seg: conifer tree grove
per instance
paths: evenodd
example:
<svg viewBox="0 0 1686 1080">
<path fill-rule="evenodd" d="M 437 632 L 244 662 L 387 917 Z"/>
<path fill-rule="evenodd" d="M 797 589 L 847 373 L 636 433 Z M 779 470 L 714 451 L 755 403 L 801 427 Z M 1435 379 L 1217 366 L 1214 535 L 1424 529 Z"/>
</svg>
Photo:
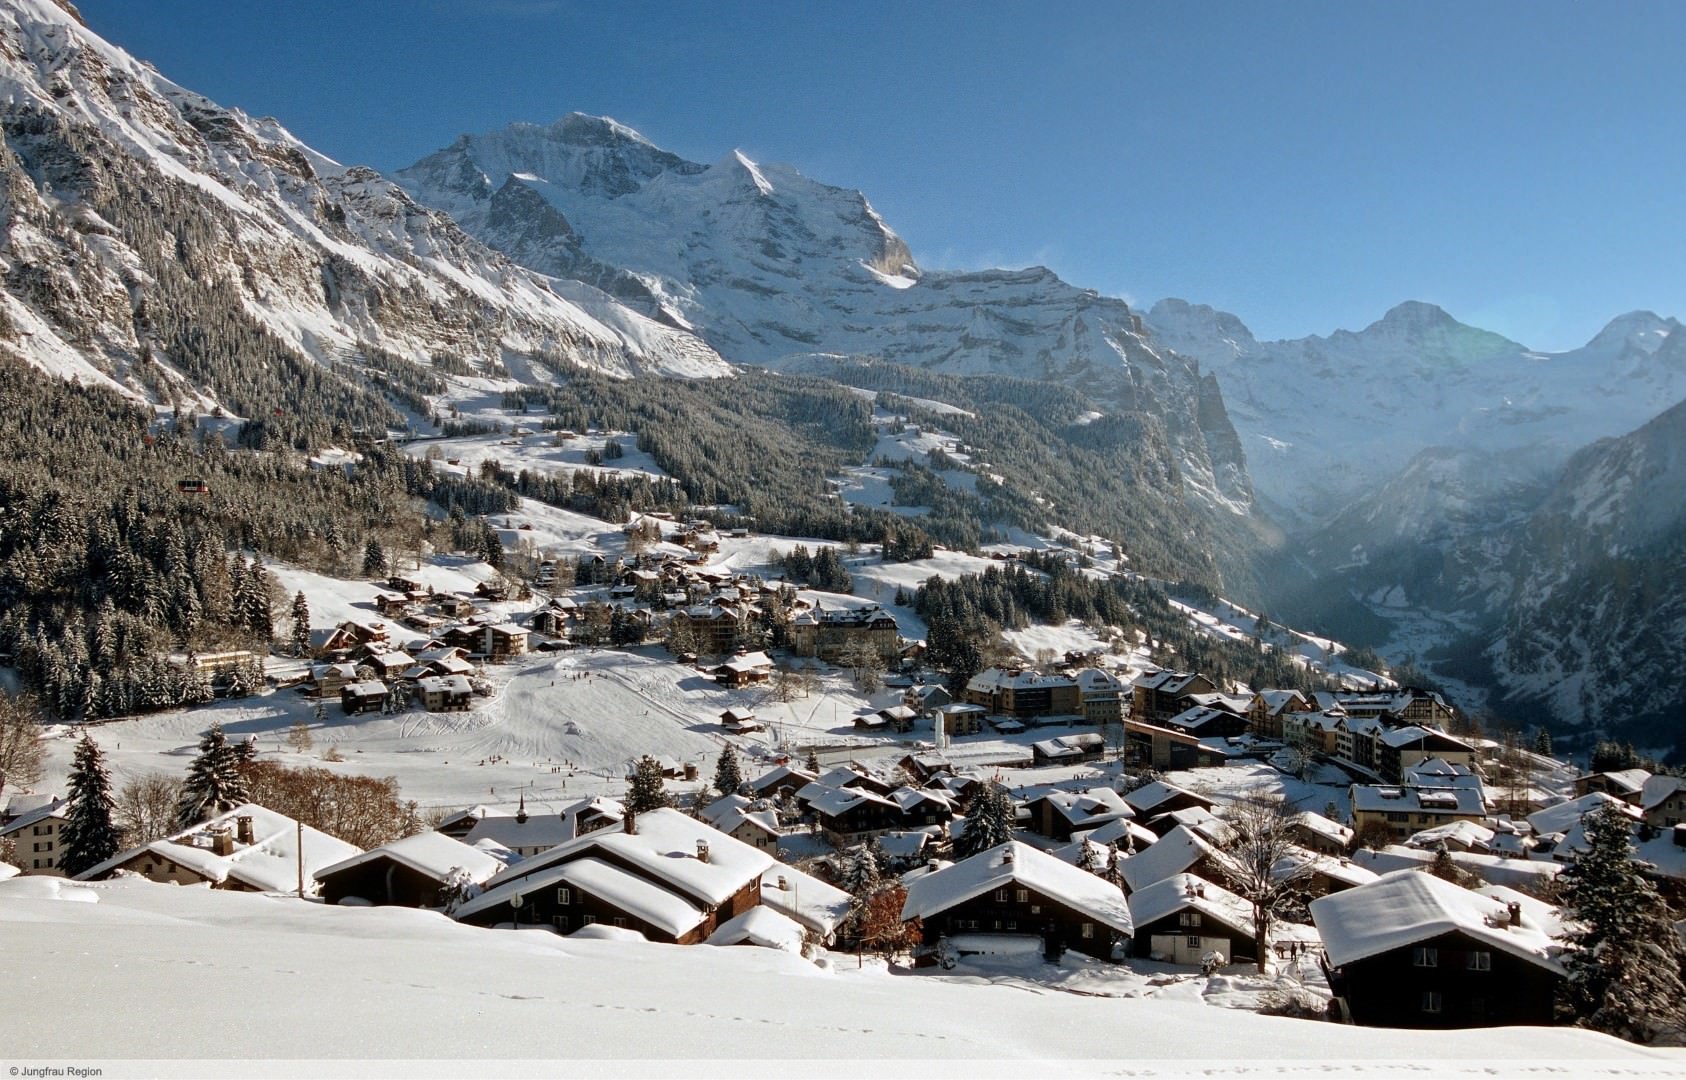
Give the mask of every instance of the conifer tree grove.
<svg viewBox="0 0 1686 1080">
<path fill-rule="evenodd" d="M 120 850 L 119 832 L 113 820 L 115 801 L 111 791 L 111 782 L 101 751 L 90 735 L 84 734 L 76 749 L 68 783 L 68 818 L 61 834 L 62 853 L 59 859 L 59 868 L 66 877 L 73 876 L 108 860 Z"/>
<path fill-rule="evenodd" d="M 1686 988 L 1682 982 L 1683 950 L 1667 906 L 1635 862 L 1628 818 L 1608 803 L 1583 818 L 1587 846 L 1558 878 L 1559 900 L 1578 926 L 1570 935 L 1564 1001 L 1577 1024 L 1633 1041 L 1678 1043 L 1686 1033 Z"/>
<path fill-rule="evenodd" d="M 734 747 L 728 743 L 720 753 L 713 783 L 716 790 L 723 796 L 735 794 L 744 783 L 738 759 Z"/>
<path fill-rule="evenodd" d="M 637 815 L 672 805 L 672 800 L 664 785 L 660 763 L 646 754 L 636 763 L 624 803 L 626 810 Z"/>
<path fill-rule="evenodd" d="M 198 755 L 191 764 L 177 809 L 177 825 L 179 829 L 187 829 L 212 816 L 230 809 L 246 800 L 246 787 L 238 769 L 238 758 L 235 748 L 228 744 L 220 723 L 214 723 L 201 740 Z"/>
</svg>

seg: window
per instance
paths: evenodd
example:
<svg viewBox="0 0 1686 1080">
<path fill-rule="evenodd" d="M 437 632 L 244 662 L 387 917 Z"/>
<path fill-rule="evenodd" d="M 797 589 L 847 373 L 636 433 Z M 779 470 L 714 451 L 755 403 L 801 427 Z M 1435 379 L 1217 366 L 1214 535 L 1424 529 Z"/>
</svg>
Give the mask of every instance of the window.
<svg viewBox="0 0 1686 1080">
<path fill-rule="evenodd" d="M 997 931 L 1003 929 L 1002 921 L 998 919 L 993 921 L 993 929 Z"/>
<path fill-rule="evenodd" d="M 1179 925 L 1186 927 L 1197 927 L 1201 926 L 1201 915 L 1197 912 L 1182 912 L 1179 917 Z"/>
<path fill-rule="evenodd" d="M 1094 928 L 1092 922 L 1084 922 L 1081 927 L 1081 937 L 1085 939 L 1092 939 L 1094 935 Z"/>
<path fill-rule="evenodd" d="M 1024 904 L 1029 902 L 1029 892 L 1025 889 L 1016 889 L 1016 902 Z"/>
<path fill-rule="evenodd" d="M 1002 888 L 996 890 L 994 894 L 994 900 L 999 903 L 1006 903 L 1008 896 L 1008 890 Z"/>
<path fill-rule="evenodd" d="M 566 933 L 570 928 L 570 918 L 566 915 L 560 915 L 553 918 L 553 923 L 558 930 Z"/>
<path fill-rule="evenodd" d="M 1389 811 L 1385 814 L 1387 822 L 1402 823 L 1409 823 L 1409 813 Z"/>
<path fill-rule="evenodd" d="M 1437 949 L 1432 947 L 1416 947 L 1413 951 L 1413 966 L 1430 968 L 1438 966 L 1438 960 Z"/>
<path fill-rule="evenodd" d="M 557 889 L 556 902 L 560 905 L 566 906 L 571 904 L 571 892 L 569 888 L 561 887 Z"/>
<path fill-rule="evenodd" d="M 1468 953 L 1466 967 L 1473 971 L 1491 971 L 1491 953 L 1487 951 L 1481 950 Z"/>
<path fill-rule="evenodd" d="M 148 874 L 153 873 L 155 868 L 153 863 L 149 861 L 144 864 L 143 873 Z"/>
<path fill-rule="evenodd" d="M 1424 991 L 1421 996 L 1421 1011 L 1430 1014 L 1437 1014 L 1441 1012 L 1442 1006 L 1442 997 L 1439 992 L 1431 991 Z"/>
<path fill-rule="evenodd" d="M 1005 928 L 1009 931 L 1015 931 L 1017 927 L 1016 920 L 1007 920 Z"/>
<path fill-rule="evenodd" d="M 1030 907 L 1030 912 L 1033 916 L 1041 913 L 1041 905 L 1037 904 L 1032 904 Z"/>
<path fill-rule="evenodd" d="M 626 925 L 626 921 L 624 917 L 616 917 L 612 920 L 615 927 L 624 928 Z"/>
<path fill-rule="evenodd" d="M 593 915 L 588 914 L 583 916 L 582 925 L 588 926 L 597 923 L 597 918 Z"/>
<path fill-rule="evenodd" d="M 1198 935 L 1187 935 L 1187 948 L 1196 949 L 1200 948 L 1202 938 Z"/>
</svg>

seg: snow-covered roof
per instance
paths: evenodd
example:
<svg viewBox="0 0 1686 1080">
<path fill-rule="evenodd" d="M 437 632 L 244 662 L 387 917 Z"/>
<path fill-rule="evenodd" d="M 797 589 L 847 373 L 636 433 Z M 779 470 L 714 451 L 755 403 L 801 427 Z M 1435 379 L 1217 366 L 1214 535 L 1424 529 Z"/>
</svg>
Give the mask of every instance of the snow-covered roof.
<svg viewBox="0 0 1686 1080">
<path fill-rule="evenodd" d="M 702 908 L 676 893 L 623 868 L 593 857 L 583 857 L 491 883 L 487 891 L 459 908 L 456 914 L 459 919 L 509 903 L 516 896 L 566 884 L 577 888 L 677 938 L 698 926 L 707 917 Z M 508 872 L 518 874 L 532 864 L 529 860 Z"/>
<path fill-rule="evenodd" d="M 767 906 L 755 906 L 722 924 L 706 940 L 708 945 L 727 946 L 746 944 L 778 949 L 801 955 L 804 929 L 801 925 L 782 913 Z"/>
<path fill-rule="evenodd" d="M 482 816 L 462 839 L 470 846 L 488 838 L 512 850 L 554 847 L 575 835 L 571 824 L 558 813 L 529 814 L 523 822 L 517 815 L 497 814 Z"/>
<path fill-rule="evenodd" d="M 772 858 L 764 852 L 673 809 L 663 808 L 637 815 L 635 834 L 616 828 L 601 829 L 573 839 L 507 869 L 489 884 L 499 886 L 598 849 L 612 854 L 646 874 L 706 902 L 719 905 L 776 864 Z M 708 844 L 708 861 L 699 858 L 698 842 Z"/>
<path fill-rule="evenodd" d="M 467 678 L 459 673 L 450 675 L 426 677 L 417 680 L 417 686 L 424 693 L 440 693 L 463 694 L 470 693 L 472 688 Z"/>
<path fill-rule="evenodd" d="M 384 858 L 397 862 L 429 877 L 443 881 L 456 867 L 466 871 L 474 882 L 481 885 L 504 867 L 502 862 L 486 852 L 438 832 L 421 832 L 381 846 L 318 870 L 314 875 L 318 880 Z"/>
<path fill-rule="evenodd" d="M 1390 812 L 1406 812 L 1481 817 L 1485 815 L 1486 808 L 1480 791 L 1468 788 L 1411 788 L 1395 785 L 1355 785 L 1350 789 L 1353 811 Z"/>
<path fill-rule="evenodd" d="M 59 795 L 46 792 L 15 793 L 7 798 L 0 806 L 0 817 L 9 820 L 62 801 Z"/>
<path fill-rule="evenodd" d="M 772 660 L 763 652 L 756 651 L 730 658 L 722 666 L 729 670 L 736 672 L 751 672 L 772 667 Z"/>
<path fill-rule="evenodd" d="M 566 936 L 573 939 L 614 941 L 625 942 L 647 942 L 648 938 L 639 931 L 626 927 L 619 927 L 603 923 L 594 923 L 582 927 Z"/>
<path fill-rule="evenodd" d="M 850 894 L 830 884 L 785 864 L 777 863 L 763 877 L 761 888 L 761 901 L 763 905 L 780 912 L 821 935 L 830 935 L 847 918 L 852 902 Z"/>
<path fill-rule="evenodd" d="M 1053 808 L 1072 825 L 1094 827 L 1111 820 L 1134 817 L 1134 812 L 1114 789 L 1107 787 L 1095 787 L 1082 791 L 1050 790 L 1036 797 L 1046 799 Z"/>
<path fill-rule="evenodd" d="M 125 851 L 77 876 L 78 880 L 97 880 L 142 853 L 151 853 L 187 868 L 216 884 L 233 880 L 259 891 L 286 892 L 297 889 L 301 863 L 305 881 L 312 881 L 317 871 L 361 853 L 357 847 L 306 825 L 301 830 L 295 819 L 249 802 L 173 836 Z M 233 843 L 230 855 L 217 855 L 209 844 L 212 830 L 226 830 L 237 836 L 237 822 L 242 817 L 252 818 L 252 844 Z"/>
<path fill-rule="evenodd" d="M 1563 868 L 1561 864 L 1546 860 L 1504 857 L 1473 852 L 1454 852 L 1449 854 L 1455 865 L 1476 875 L 1487 882 L 1537 890 L 1548 886 Z M 1355 863 L 1381 874 L 1404 869 L 1426 869 L 1438 853 L 1394 845 L 1390 845 L 1378 851 L 1362 850 L 1354 852 L 1352 858 Z"/>
<path fill-rule="evenodd" d="M 389 668 L 412 664 L 413 658 L 408 653 L 401 650 L 396 650 L 373 657 L 373 661 L 385 668 Z"/>
<path fill-rule="evenodd" d="M 1415 744 L 1433 745 L 1437 749 L 1444 750 L 1448 744 L 1466 751 L 1473 752 L 1474 748 L 1462 740 L 1443 731 L 1418 725 L 1413 725 L 1385 731 L 1379 738 L 1384 744 L 1397 749 L 1406 749 Z"/>
<path fill-rule="evenodd" d="M 1212 805 L 1211 800 L 1199 794 L 1163 781 L 1155 781 L 1125 794 L 1122 799 L 1140 816 L 1145 815 L 1156 807 L 1178 796 L 1190 796 L 1199 800 L 1208 807 Z"/>
<path fill-rule="evenodd" d="M 1309 907 L 1331 965 L 1340 966 L 1456 931 L 1492 947 L 1561 974 L 1563 970 L 1553 957 L 1553 941 L 1537 928 L 1511 926 L 1507 907 L 1499 902 L 1426 873 L 1413 870 L 1393 871 L 1366 885 L 1315 899 Z"/>
<path fill-rule="evenodd" d="M 817 813 L 834 817 L 864 803 L 875 803 L 901 810 L 900 805 L 887 798 L 870 791 L 858 788 L 831 787 L 817 781 L 806 786 L 798 793 L 798 797 Z"/>
<path fill-rule="evenodd" d="M 1074 680 L 1061 675 L 1046 675 L 1030 669 L 1004 669 L 991 667 L 970 678 L 966 686 L 967 690 L 987 693 L 999 689 L 1011 689 L 1018 690 L 1075 685 Z"/>
<path fill-rule="evenodd" d="M 802 768 L 789 764 L 775 767 L 750 781 L 750 787 L 758 791 L 776 790 L 782 786 L 788 786 L 795 790 L 815 781 L 818 777 Z"/>
<path fill-rule="evenodd" d="M 1608 785 L 1629 794 L 1642 794 L 1645 785 L 1653 775 L 1649 770 L 1635 768 L 1587 774 L 1575 778 L 1577 782 L 1597 777 L 1604 777 Z"/>
<path fill-rule="evenodd" d="M 389 692 L 388 688 L 383 682 L 376 680 L 350 683 L 342 688 L 342 694 L 354 697 L 365 697 L 384 696 Z"/>
<path fill-rule="evenodd" d="M 1353 834 L 1349 827 L 1315 812 L 1304 811 L 1297 814 L 1291 819 L 1292 823 L 1344 846 L 1350 842 Z"/>
<path fill-rule="evenodd" d="M 710 824 L 723 832 L 732 833 L 747 823 L 773 836 L 780 835 L 776 812 L 766 809 L 754 809 L 755 801 L 734 793 L 715 801 L 701 811 L 701 816 Z"/>
<path fill-rule="evenodd" d="M 1406 840 L 1406 846 L 1431 850 L 1445 842 L 1459 843 L 1468 849 L 1486 845 L 1493 839 L 1494 830 L 1472 821 L 1458 820 L 1417 832 Z"/>
<path fill-rule="evenodd" d="M 927 918 L 991 890 L 1015 883 L 1034 890 L 1126 935 L 1133 931 L 1130 910 L 1122 893 L 1103 879 L 1017 841 L 1009 841 L 916 879 L 908 884 L 902 919 Z"/>
<path fill-rule="evenodd" d="M 1313 872 L 1350 886 L 1358 886 L 1374 880 L 1379 876 L 1373 871 L 1357 865 L 1347 859 L 1296 848 L 1272 866 L 1273 877 L 1282 878 L 1302 866 L 1309 866 Z"/>
<path fill-rule="evenodd" d="M 58 796 L 44 796 L 45 802 L 33 796 L 13 796 L 14 803 L 20 798 L 28 798 L 33 804 L 29 808 L 20 812 L 15 818 L 0 829 L 0 836 L 5 836 L 55 816 L 62 816 L 60 812 L 65 806 L 66 801 Z"/>
<path fill-rule="evenodd" d="M 1184 825 L 1212 844 L 1219 845 L 1228 843 L 1234 834 L 1233 826 L 1204 807 L 1194 806 L 1150 817 L 1148 824 L 1152 826 L 1156 825 L 1167 830 Z"/>
<path fill-rule="evenodd" d="M 18 876 L 22 873 L 19 868 L 7 862 L 0 861 L 0 882 Z"/>
<path fill-rule="evenodd" d="M 1129 895 L 1128 904 L 1134 925 L 1142 927 L 1182 910 L 1197 911 L 1249 939 L 1252 935 L 1252 906 L 1240 897 L 1218 885 L 1192 874 L 1180 873 L 1153 883 Z"/>
<path fill-rule="evenodd" d="M 1605 805 L 1613 805 L 1625 816 L 1636 820 L 1640 815 L 1640 811 L 1630 805 L 1603 792 L 1593 792 L 1584 796 L 1537 811 L 1527 816 L 1528 823 L 1539 835 L 1567 832 L 1577 826 L 1585 815 Z"/>
<path fill-rule="evenodd" d="M 1085 839 L 1104 846 L 1117 841 L 1122 851 L 1133 847 L 1137 852 L 1158 842 L 1158 836 L 1141 824 L 1126 818 L 1115 818 L 1089 831 L 1074 831 L 1072 839 Z"/>
<path fill-rule="evenodd" d="M 1201 859 L 1214 853 L 1213 846 L 1186 825 L 1178 825 L 1150 847 L 1120 861 L 1119 866 L 1129 890 L 1134 891 L 1187 870 Z"/>
</svg>

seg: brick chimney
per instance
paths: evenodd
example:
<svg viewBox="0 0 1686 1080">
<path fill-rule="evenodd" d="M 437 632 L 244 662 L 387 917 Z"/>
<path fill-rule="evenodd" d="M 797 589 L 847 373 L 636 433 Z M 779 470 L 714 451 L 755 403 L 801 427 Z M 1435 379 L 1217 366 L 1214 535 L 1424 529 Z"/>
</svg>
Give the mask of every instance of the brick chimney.
<svg viewBox="0 0 1686 1080">
<path fill-rule="evenodd" d="M 1522 920 L 1522 905 L 1518 902 L 1508 902 L 1507 907 L 1510 927 L 1520 927 L 1523 925 Z"/>
<path fill-rule="evenodd" d="M 623 830 L 625 834 L 632 835 L 637 833 L 636 811 L 626 810 L 623 815 Z"/>
<path fill-rule="evenodd" d="M 236 836 L 237 841 L 244 845 L 251 845 L 255 842 L 254 833 L 253 818 L 249 815 L 242 815 L 236 818 L 237 831 Z"/>
<path fill-rule="evenodd" d="M 1014 861 L 1014 850 L 1010 843 L 1004 849 L 1002 855 L 1002 865 L 1011 865 Z"/>
<path fill-rule="evenodd" d="M 232 854 L 234 841 L 231 831 L 225 827 L 210 830 L 211 846 L 213 854 L 217 856 L 228 856 Z"/>
<path fill-rule="evenodd" d="M 696 849 L 697 857 L 700 862 L 706 863 L 710 863 L 710 846 L 708 841 L 704 840 L 698 840 L 696 844 Z"/>
</svg>

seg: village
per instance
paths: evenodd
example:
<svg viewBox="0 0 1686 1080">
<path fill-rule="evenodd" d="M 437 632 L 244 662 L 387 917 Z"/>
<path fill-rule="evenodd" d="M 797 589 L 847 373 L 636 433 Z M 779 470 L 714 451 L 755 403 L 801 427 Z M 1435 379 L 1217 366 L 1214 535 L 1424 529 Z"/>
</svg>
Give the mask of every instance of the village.
<svg viewBox="0 0 1686 1080">
<path fill-rule="evenodd" d="M 1686 779 L 1633 769 L 1582 774 L 1544 751 L 1464 733 L 1441 694 L 1384 682 L 1326 692 L 1241 688 L 1072 637 L 1063 656 L 1046 646 L 951 685 L 924 664 L 920 621 L 899 602 L 815 591 L 772 576 L 781 553 L 750 533 L 652 513 L 623 527 L 621 554 L 582 544 L 558 558 L 523 543 L 527 523 L 500 521 L 509 559 L 501 570 L 453 556 L 437 558 L 363 582 L 333 582 L 275 566 L 279 590 L 296 595 L 291 648 L 185 655 L 177 663 L 209 681 L 219 701 L 156 732 L 157 747 L 203 731 L 209 714 L 247 758 L 298 761 L 327 742 L 329 768 L 393 768 L 407 789 L 433 792 L 423 820 L 367 850 L 274 809 L 233 797 L 213 800 L 200 819 L 78 870 L 76 881 L 142 880 L 286 896 L 311 904 L 426 908 L 467 926 L 674 945 L 758 946 L 820 963 L 900 964 L 933 978 L 990 972 L 1076 992 L 1136 996 L 1204 986 L 1216 1005 L 1365 1025 L 1438 1028 L 1557 1023 L 1567 932 L 1553 882 L 1587 847 L 1592 817 L 1618 818 L 1645 875 L 1670 897 L 1686 885 Z M 0 876 L 56 877 L 74 805 L 58 790 L 11 794 L 0 810 L 0 835 L 14 862 Z M 124 722 L 127 752 L 104 725 L 90 729 L 118 758 L 147 744 L 142 720 Z M 264 672 L 261 693 L 242 698 L 253 667 Z M 485 735 L 526 723 L 513 743 Z M 738 569 L 758 549 L 762 573 Z M 421 771 L 411 761 L 453 754 Z"/>
</svg>

